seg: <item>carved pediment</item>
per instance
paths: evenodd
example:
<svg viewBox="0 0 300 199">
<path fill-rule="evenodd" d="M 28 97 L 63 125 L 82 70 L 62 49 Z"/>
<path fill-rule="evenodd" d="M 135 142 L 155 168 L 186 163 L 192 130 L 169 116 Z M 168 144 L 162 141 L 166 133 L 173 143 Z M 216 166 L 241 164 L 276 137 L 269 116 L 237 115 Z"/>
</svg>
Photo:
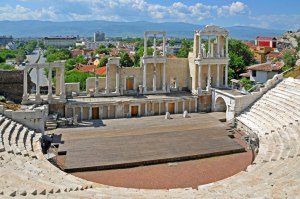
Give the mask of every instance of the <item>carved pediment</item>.
<svg viewBox="0 0 300 199">
<path fill-rule="evenodd" d="M 213 25 L 207 25 L 204 29 L 200 31 L 200 34 L 203 35 L 216 35 L 216 36 L 220 35 L 226 37 L 227 37 L 229 33 L 226 29 Z"/>
</svg>

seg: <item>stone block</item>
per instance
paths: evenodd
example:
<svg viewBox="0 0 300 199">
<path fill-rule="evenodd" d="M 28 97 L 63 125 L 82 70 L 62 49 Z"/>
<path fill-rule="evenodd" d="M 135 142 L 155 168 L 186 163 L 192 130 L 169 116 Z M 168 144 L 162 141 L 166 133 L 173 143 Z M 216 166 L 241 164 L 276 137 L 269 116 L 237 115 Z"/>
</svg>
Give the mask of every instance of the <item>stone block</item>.
<svg viewBox="0 0 300 199">
<path fill-rule="evenodd" d="M 166 112 L 165 119 L 171 119 L 171 117 L 169 112 Z"/>
<path fill-rule="evenodd" d="M 183 114 L 183 118 L 189 118 L 188 111 L 185 110 Z"/>
</svg>

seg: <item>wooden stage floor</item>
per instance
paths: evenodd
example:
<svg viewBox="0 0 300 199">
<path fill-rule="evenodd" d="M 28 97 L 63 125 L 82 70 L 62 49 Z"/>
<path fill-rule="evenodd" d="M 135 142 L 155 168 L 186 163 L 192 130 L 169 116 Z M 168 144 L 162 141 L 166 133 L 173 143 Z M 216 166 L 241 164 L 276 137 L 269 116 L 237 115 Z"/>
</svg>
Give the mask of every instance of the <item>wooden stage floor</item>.
<svg viewBox="0 0 300 199">
<path fill-rule="evenodd" d="M 228 137 L 227 127 L 225 123 L 220 122 L 219 119 L 224 118 L 224 113 L 211 113 L 207 114 L 193 113 L 190 118 L 182 118 L 182 115 L 172 115 L 173 119 L 165 120 L 163 116 L 157 116 L 140 118 L 122 119 L 95 121 L 86 127 L 57 129 L 55 133 L 58 134 L 62 133 L 63 144 L 58 147 L 60 152 L 67 151 L 64 168 L 66 172 L 88 171 L 95 170 L 120 168 L 167 162 L 178 161 L 242 152 L 246 151 L 243 147 Z"/>
</svg>

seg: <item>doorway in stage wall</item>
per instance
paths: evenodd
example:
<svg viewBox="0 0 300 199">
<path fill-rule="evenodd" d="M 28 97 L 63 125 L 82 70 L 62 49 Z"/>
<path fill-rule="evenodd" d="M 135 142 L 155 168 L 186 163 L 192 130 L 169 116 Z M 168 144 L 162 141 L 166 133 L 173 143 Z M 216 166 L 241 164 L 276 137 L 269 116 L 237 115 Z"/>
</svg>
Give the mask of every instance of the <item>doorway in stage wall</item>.
<svg viewBox="0 0 300 199">
<path fill-rule="evenodd" d="M 132 77 L 127 77 L 126 80 L 126 90 L 134 90 L 134 78 Z"/>
<path fill-rule="evenodd" d="M 131 106 L 131 117 L 137 117 L 138 115 L 138 106 Z"/>
<path fill-rule="evenodd" d="M 175 113 L 174 108 L 175 110 L 174 106 L 175 108 L 175 103 L 168 103 L 168 111 L 170 114 L 174 114 Z"/>
<path fill-rule="evenodd" d="M 98 119 L 99 119 L 99 108 L 97 107 L 93 107 L 92 110 L 92 118 L 93 120 Z"/>
</svg>

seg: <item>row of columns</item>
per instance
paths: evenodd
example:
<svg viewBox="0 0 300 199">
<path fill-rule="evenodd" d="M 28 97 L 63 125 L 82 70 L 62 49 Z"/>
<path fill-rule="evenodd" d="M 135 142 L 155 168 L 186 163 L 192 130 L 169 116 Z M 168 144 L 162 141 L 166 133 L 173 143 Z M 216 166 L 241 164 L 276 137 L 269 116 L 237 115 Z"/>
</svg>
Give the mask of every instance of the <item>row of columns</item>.
<svg viewBox="0 0 300 199">
<path fill-rule="evenodd" d="M 154 93 L 157 89 L 157 65 L 158 64 L 154 63 L 153 70 L 152 88 L 152 90 Z M 165 93 L 166 89 L 166 64 L 164 63 L 161 65 L 163 66 L 162 77 L 162 89 Z M 143 75 L 143 88 L 144 92 L 147 92 L 147 64 L 144 64 Z"/>
<path fill-rule="evenodd" d="M 91 120 L 92 118 L 92 109 L 95 108 L 99 108 L 99 119 L 105 119 L 103 118 L 104 110 L 104 106 L 107 106 L 107 118 L 110 118 L 110 114 L 111 106 L 115 106 L 115 112 L 114 114 L 116 119 L 118 116 L 117 109 L 117 105 L 115 104 L 112 104 L 108 105 L 93 106 L 83 107 L 69 107 L 72 108 L 72 116 L 74 117 L 76 114 L 76 108 L 80 108 L 80 118 L 82 121 L 84 113 L 83 110 L 84 108 L 88 108 L 88 119 Z M 169 111 L 168 108 L 168 104 L 171 103 L 175 103 L 174 113 L 178 113 L 178 103 L 182 101 L 182 111 L 183 113 L 186 109 L 189 112 L 197 112 L 197 97 L 193 99 L 177 100 L 165 102 L 165 112 Z M 161 113 L 161 107 L 163 102 L 162 101 L 158 101 L 156 102 L 151 102 L 147 103 L 148 102 L 143 103 L 145 104 L 145 110 L 144 114 L 145 116 L 149 116 L 148 111 L 148 105 L 151 103 L 151 109 L 154 114 L 155 107 L 154 107 L 158 102 L 158 111 L 160 115 Z M 124 112 L 126 103 L 125 105 L 124 103 L 122 106 L 123 117 L 125 117 L 125 112 Z M 139 105 L 139 109 L 140 109 L 142 102 L 137 105 L 138 107 Z M 67 115 L 68 108 L 66 106 L 65 110 Z M 194 107 L 192 107 L 192 101 L 194 101 Z M 129 114 L 130 112 L 130 104 L 128 104 L 129 106 Z M 186 102 L 188 103 L 187 107 L 185 106 Z M 191 109 L 194 108 L 194 110 Z M 140 113 L 141 109 L 139 112 Z"/>
<path fill-rule="evenodd" d="M 216 36 L 217 44 L 217 56 L 218 58 L 226 56 L 224 57 L 228 58 L 229 57 L 228 52 L 228 37 L 225 37 L 225 42 L 226 40 L 225 47 L 225 56 L 224 53 L 224 46 L 221 46 L 221 37 L 223 36 L 218 35 Z M 199 46 L 198 53 L 198 58 L 203 58 L 201 57 L 208 58 L 212 57 L 211 41 L 211 37 L 212 36 L 208 35 L 208 51 L 206 56 L 206 52 L 202 52 L 201 45 L 202 47 L 202 43 L 201 34 L 199 34 L 198 37 Z M 196 42 L 197 40 L 195 35 L 194 42 L 195 43 L 194 45 L 196 48 Z"/>
<path fill-rule="evenodd" d="M 202 90 L 202 66 L 200 63 L 198 66 L 198 90 Z M 208 64 L 208 73 L 206 89 L 209 90 L 211 87 L 211 64 Z M 220 76 L 221 64 L 217 64 L 217 82 L 216 86 L 218 87 L 222 86 L 220 84 Z M 227 83 L 228 79 L 228 64 L 226 64 L 225 67 L 225 82 L 225 87 L 229 86 L 228 85 Z"/>
</svg>

